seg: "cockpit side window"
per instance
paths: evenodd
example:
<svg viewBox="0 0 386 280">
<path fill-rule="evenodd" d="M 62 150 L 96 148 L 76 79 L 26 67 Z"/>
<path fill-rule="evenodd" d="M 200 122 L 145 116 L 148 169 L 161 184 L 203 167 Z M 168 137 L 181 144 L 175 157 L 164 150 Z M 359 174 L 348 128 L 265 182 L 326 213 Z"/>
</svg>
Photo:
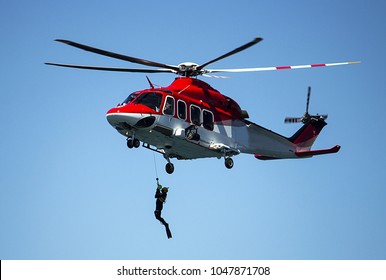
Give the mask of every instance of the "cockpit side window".
<svg viewBox="0 0 386 280">
<path fill-rule="evenodd" d="M 165 100 L 164 109 L 163 108 L 163 113 L 167 115 L 172 115 L 173 117 L 174 113 L 174 98 L 170 96 L 167 96 Z"/>
<path fill-rule="evenodd" d="M 125 105 L 129 103 L 135 99 L 138 95 L 139 93 L 137 92 L 133 92 L 135 93 L 131 93 L 123 102 L 122 105 Z"/>
<path fill-rule="evenodd" d="M 162 98 L 162 94 L 154 92 L 147 92 L 149 93 L 144 93 L 138 97 L 135 101 L 136 104 L 141 104 L 146 106 L 158 112 L 160 109 Z"/>
</svg>

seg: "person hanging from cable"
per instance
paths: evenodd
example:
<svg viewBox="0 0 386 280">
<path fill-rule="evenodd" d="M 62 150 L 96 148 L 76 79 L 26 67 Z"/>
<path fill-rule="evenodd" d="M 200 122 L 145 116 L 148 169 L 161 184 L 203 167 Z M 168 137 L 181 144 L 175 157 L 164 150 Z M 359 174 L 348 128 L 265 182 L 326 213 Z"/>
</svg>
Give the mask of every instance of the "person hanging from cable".
<svg viewBox="0 0 386 280">
<path fill-rule="evenodd" d="M 172 235 L 167 222 L 161 217 L 161 213 L 163 208 L 163 204 L 165 203 L 168 191 L 168 189 L 167 187 L 163 187 L 160 183 L 159 185 L 159 180 L 160 179 L 156 178 L 157 183 L 157 187 L 155 195 L 156 201 L 156 210 L 154 211 L 155 217 L 158 220 L 165 226 L 167 236 L 169 239 L 172 238 Z"/>
</svg>

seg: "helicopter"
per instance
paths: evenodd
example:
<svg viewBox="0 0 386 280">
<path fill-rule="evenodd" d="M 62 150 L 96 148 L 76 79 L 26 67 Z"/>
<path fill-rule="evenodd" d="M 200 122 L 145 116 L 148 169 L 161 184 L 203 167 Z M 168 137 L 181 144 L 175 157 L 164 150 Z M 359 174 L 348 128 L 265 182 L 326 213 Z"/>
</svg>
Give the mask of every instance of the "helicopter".
<svg viewBox="0 0 386 280">
<path fill-rule="evenodd" d="M 155 87 L 146 75 L 150 88 L 133 92 L 121 103 L 109 110 L 106 115 L 107 121 L 115 130 L 126 138 L 127 147 L 131 149 L 140 147 L 142 141 L 142 147 L 160 153 L 167 161 L 165 169 L 168 174 L 173 174 L 174 166 L 170 159 L 185 160 L 203 158 L 223 158 L 226 168 L 231 169 L 234 165 L 233 157 L 243 153 L 252 154 L 257 159 L 262 160 L 307 158 L 317 155 L 336 153 L 340 150 L 340 146 L 336 145 L 330 148 L 317 150 L 311 150 L 312 146 L 321 131 L 326 124 L 327 115 L 312 115 L 308 112 L 311 88 L 308 88 L 306 111 L 302 117 L 285 117 L 285 123 L 302 123 L 301 128 L 290 137 L 286 137 L 250 121 L 248 112 L 242 109 L 237 102 L 213 88 L 207 83 L 197 78 L 199 76 L 223 78 L 212 73 L 220 73 L 251 72 L 309 68 L 355 64 L 360 62 L 346 62 L 289 66 L 229 69 L 206 69 L 208 65 L 240 52 L 262 41 L 259 37 L 237 48 L 203 64 L 185 62 L 178 65 L 171 65 L 125 55 L 104 50 L 67 40 L 60 39 L 54 40 L 85 51 L 133 63 L 147 66 L 152 68 L 125 68 L 66 64 L 47 62 L 48 65 L 81 69 L 123 72 L 152 73 L 172 73 L 178 75 L 169 86 Z"/>
</svg>

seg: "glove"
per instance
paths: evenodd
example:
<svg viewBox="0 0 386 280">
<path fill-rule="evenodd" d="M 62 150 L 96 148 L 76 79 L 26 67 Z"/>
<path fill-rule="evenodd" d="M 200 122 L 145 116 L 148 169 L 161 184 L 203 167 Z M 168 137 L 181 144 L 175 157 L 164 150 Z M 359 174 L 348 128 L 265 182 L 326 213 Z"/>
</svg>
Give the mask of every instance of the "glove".
<svg viewBox="0 0 386 280">
<path fill-rule="evenodd" d="M 162 185 L 161 185 L 157 183 L 157 189 L 160 190 L 162 189 Z"/>
</svg>

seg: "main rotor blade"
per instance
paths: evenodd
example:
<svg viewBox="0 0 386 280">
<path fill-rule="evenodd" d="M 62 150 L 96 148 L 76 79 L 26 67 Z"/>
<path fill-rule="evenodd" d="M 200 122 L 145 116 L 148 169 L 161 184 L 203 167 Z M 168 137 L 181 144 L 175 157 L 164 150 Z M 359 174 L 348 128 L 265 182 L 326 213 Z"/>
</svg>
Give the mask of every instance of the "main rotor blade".
<svg viewBox="0 0 386 280">
<path fill-rule="evenodd" d="M 49 65 L 64 67 L 81 69 L 96 70 L 108 71 L 123 72 L 130 72 L 149 73 L 175 73 L 175 71 L 170 69 L 148 69 L 132 68 L 128 68 L 108 67 L 95 66 L 75 65 L 69 64 L 49 63 L 49 62 L 44 64 Z"/>
<path fill-rule="evenodd" d="M 309 104 L 311 91 L 311 87 L 309 85 L 308 90 L 307 98 L 306 105 L 306 112 L 305 110 L 306 114 L 308 114 Z"/>
<path fill-rule="evenodd" d="M 128 56 L 108 51 L 81 44 L 67 40 L 59 39 L 54 40 L 83 50 L 91 52 L 110 57 L 122 60 L 153 67 L 159 67 L 169 69 L 176 71 L 178 70 L 178 66 L 169 65 L 138 58 Z"/>
<path fill-rule="evenodd" d="M 361 62 L 357 61 L 353 61 L 355 62 L 341 62 L 337 63 L 317 64 L 302 65 L 292 66 L 281 66 L 269 67 L 249 68 L 229 69 L 207 69 L 206 68 L 205 73 L 228 72 L 248 72 L 269 71 L 281 70 L 298 69 L 308 68 L 323 67 L 336 66 L 354 64 L 358 64 Z"/>
<path fill-rule="evenodd" d="M 246 49 L 258 43 L 264 39 L 261 38 L 256 38 L 250 42 L 239 47 L 219 57 L 201 65 L 197 67 L 197 70 L 201 70 L 206 66 L 210 64 L 220 60 L 237 53 Z"/>
</svg>

